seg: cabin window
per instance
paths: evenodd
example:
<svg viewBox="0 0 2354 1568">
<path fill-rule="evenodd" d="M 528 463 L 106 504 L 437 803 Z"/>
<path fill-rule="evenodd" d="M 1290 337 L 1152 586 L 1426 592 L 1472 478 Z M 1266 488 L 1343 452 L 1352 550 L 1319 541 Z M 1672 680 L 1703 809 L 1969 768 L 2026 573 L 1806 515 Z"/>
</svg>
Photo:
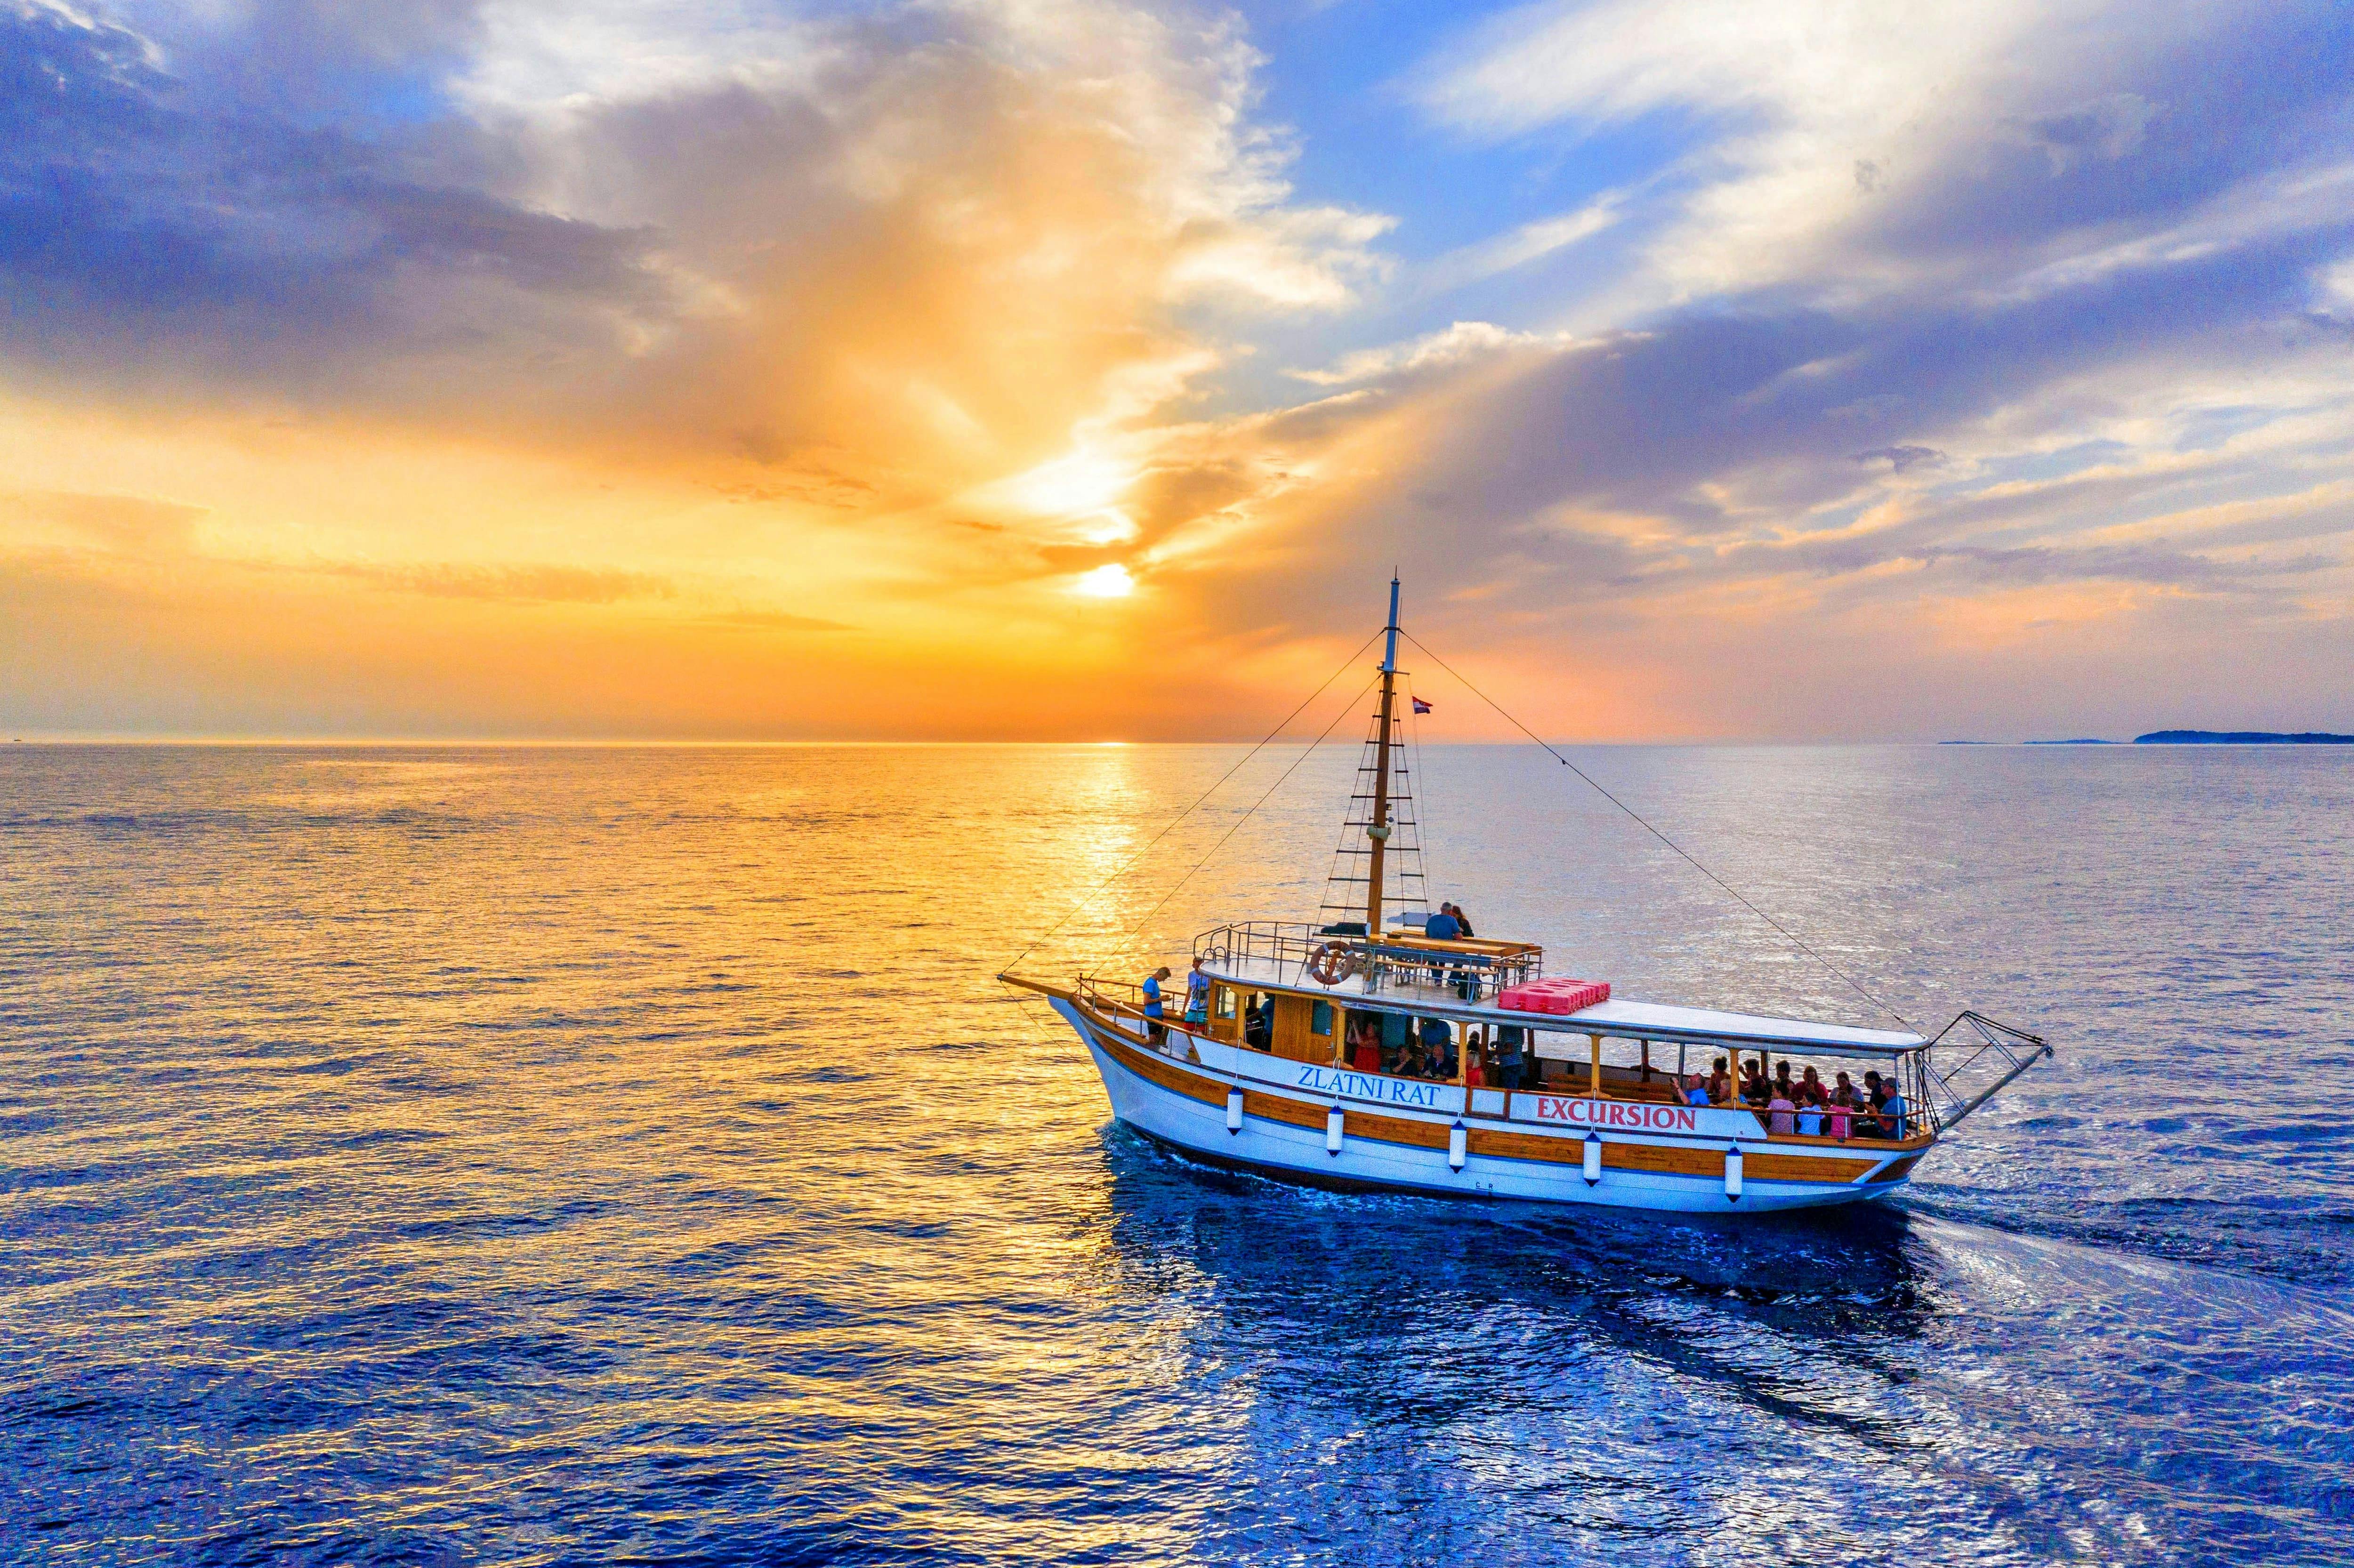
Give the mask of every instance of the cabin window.
<svg viewBox="0 0 2354 1568">
<path fill-rule="evenodd" d="M 1328 1001 L 1316 1001 L 1312 1002 L 1310 1029 L 1311 1034 L 1328 1037 L 1331 1035 L 1333 1025 L 1333 1005 Z"/>
<path fill-rule="evenodd" d="M 1215 1016 L 1223 1020 L 1233 1020 L 1235 1016 L 1235 994 L 1231 987 L 1218 986 L 1215 992 Z"/>
</svg>

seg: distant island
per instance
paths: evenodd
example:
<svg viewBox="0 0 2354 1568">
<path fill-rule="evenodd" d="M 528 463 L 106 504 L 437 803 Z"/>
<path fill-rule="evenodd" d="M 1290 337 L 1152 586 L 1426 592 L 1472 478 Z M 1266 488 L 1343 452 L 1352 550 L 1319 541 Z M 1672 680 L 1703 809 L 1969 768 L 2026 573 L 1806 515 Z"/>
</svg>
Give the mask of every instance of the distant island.
<svg viewBox="0 0 2354 1568">
<path fill-rule="evenodd" d="M 2264 744 L 2354 745 L 2354 736 L 2322 732 L 2279 733 L 2274 732 L 2217 732 L 2200 730 L 2161 730 L 2136 736 L 2135 744 Z"/>
<path fill-rule="evenodd" d="M 2243 731 L 2223 732 L 2180 729 L 2155 731 L 2137 736 L 2131 744 L 2225 745 L 2278 744 L 2283 745 L 2354 745 L 2354 735 L 2317 732 L 2286 733 Z M 2032 739 L 2019 743 L 2030 746 L 2109 746 L 2127 743 L 2095 737 L 2078 737 L 2062 739 Z M 2006 743 L 1974 739 L 1951 739 L 1936 742 L 1942 746 L 1988 746 Z"/>
</svg>

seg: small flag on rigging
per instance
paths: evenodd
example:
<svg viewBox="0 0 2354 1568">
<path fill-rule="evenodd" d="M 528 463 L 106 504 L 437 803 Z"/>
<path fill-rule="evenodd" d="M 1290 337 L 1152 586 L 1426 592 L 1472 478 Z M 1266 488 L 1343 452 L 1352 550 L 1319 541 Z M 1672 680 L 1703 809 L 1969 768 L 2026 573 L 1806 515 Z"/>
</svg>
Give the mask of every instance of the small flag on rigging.
<svg viewBox="0 0 2354 1568">
<path fill-rule="evenodd" d="M 1412 700 L 1412 706 L 1414 714 L 1418 715 L 1429 714 L 1433 711 L 1431 703 L 1415 696 Z"/>
</svg>

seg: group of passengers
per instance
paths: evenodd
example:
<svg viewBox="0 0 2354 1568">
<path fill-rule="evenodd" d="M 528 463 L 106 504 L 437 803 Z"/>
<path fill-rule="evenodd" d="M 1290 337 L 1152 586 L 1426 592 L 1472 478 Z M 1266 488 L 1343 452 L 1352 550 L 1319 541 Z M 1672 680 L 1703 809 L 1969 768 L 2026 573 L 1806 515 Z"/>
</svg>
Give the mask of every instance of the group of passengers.
<svg viewBox="0 0 2354 1568">
<path fill-rule="evenodd" d="M 1448 1023 L 1439 1019 L 1358 1012 L 1351 1012 L 1344 1059 L 1358 1072 L 1454 1082 L 1459 1077 L 1470 1086 L 1517 1089 L 1536 1086 L 1535 1060 L 1528 1048 L 1526 1029 L 1514 1025 L 1498 1025 L 1491 1039 L 1482 1025 L 1468 1028 L 1459 1044 Z"/>
<path fill-rule="evenodd" d="M 1687 1103 L 1696 1106 L 1744 1106 L 1766 1112 L 1770 1134 L 1899 1139 L 1905 1136 L 1910 1108 L 1895 1079 L 1874 1070 L 1866 1071 L 1860 1089 L 1844 1070 L 1836 1073 L 1834 1085 L 1825 1086 L 1815 1067 L 1808 1065 L 1795 1080 L 1788 1059 L 1777 1063 L 1769 1077 L 1762 1056 L 1742 1064 L 1742 1078 L 1737 1090 L 1724 1057 L 1715 1057 L 1711 1074 L 1704 1079 L 1695 1073 L 1682 1086 Z"/>
</svg>

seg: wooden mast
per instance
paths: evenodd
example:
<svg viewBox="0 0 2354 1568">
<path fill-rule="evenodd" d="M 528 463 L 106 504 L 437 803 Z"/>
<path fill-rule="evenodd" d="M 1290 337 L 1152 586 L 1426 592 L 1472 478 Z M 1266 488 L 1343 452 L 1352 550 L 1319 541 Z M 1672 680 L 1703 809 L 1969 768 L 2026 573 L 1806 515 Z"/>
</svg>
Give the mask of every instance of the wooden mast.
<svg viewBox="0 0 2354 1568">
<path fill-rule="evenodd" d="M 1391 587 L 1384 658 L 1383 662 L 1375 778 L 1372 817 L 1367 831 L 1371 844 L 1368 881 L 1366 931 L 1369 940 L 1378 939 L 1383 932 L 1384 850 L 1393 831 L 1388 820 L 1392 727 L 1394 710 L 1400 583 L 1394 573 Z"/>
</svg>

